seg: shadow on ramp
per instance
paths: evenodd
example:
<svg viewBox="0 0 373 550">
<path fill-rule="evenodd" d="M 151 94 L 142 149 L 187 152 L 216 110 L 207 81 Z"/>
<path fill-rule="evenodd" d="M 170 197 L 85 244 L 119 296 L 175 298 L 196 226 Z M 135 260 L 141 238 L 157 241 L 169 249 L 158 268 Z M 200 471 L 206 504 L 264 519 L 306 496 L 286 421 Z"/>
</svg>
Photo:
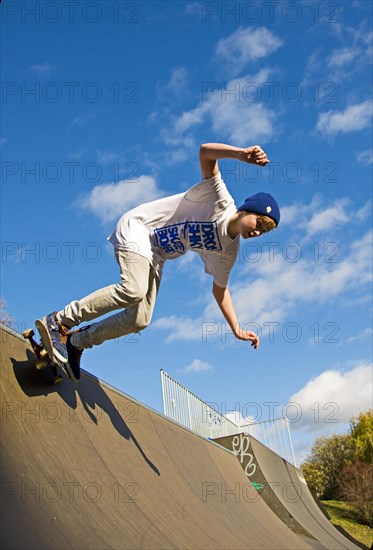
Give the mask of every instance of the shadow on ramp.
<svg viewBox="0 0 373 550">
<path fill-rule="evenodd" d="M 117 406 L 113 403 L 106 392 L 101 388 L 99 379 L 83 371 L 82 376 L 86 379 L 84 383 L 74 383 L 68 380 L 66 376 L 60 384 L 54 386 L 51 382 L 52 378 L 47 373 L 48 369 L 37 371 L 34 366 L 35 356 L 28 348 L 26 352 L 27 358 L 24 362 L 11 358 L 15 377 L 21 389 L 27 397 L 52 396 L 56 393 L 71 410 L 77 410 L 79 400 L 88 419 L 97 425 L 103 412 L 107 415 L 112 425 L 123 438 L 133 443 L 149 467 L 159 476 L 160 473 L 158 469 L 145 454 L 138 441 L 123 418 L 123 414 L 130 420 L 136 416 L 136 406 L 130 403 L 126 403 L 125 410 L 121 412 Z M 56 411 L 50 411 L 52 420 Z"/>
<path fill-rule="evenodd" d="M 109 548 L 121 550 L 195 548 L 203 550 L 249 549 L 296 550 L 310 548 L 307 542 L 293 534 L 259 498 L 247 480 L 235 456 L 221 447 L 190 432 L 85 372 L 78 386 L 66 380 L 57 386 L 52 386 L 32 366 L 29 346 L 21 337 L 4 331 L 2 341 L 2 357 L 0 369 L 1 427 L 1 549 L 6 550 L 21 549 L 55 550 L 65 548 L 80 550 Z"/>
</svg>

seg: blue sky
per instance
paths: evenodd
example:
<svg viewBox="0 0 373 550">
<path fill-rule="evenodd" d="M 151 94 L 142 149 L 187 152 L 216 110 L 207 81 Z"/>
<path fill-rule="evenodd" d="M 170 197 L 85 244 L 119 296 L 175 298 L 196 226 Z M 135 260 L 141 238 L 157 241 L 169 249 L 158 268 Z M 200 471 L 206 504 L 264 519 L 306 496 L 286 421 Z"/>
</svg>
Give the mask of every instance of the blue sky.
<svg viewBox="0 0 373 550">
<path fill-rule="evenodd" d="M 82 367 L 156 409 L 162 409 L 159 373 L 161 367 L 209 403 L 213 402 L 224 412 L 233 410 L 265 421 L 274 408 L 276 417 L 288 412 L 298 459 L 303 459 L 311 441 L 318 435 L 344 431 L 350 417 L 371 406 L 372 376 L 371 364 L 372 324 L 371 280 L 372 196 L 371 87 L 372 7 L 370 2 L 161 2 L 12 2 L 4 0 L 1 5 L 2 29 L 2 116 L 1 139 L 2 167 L 2 297 L 18 331 L 33 325 L 34 319 L 117 280 L 118 270 L 106 239 L 122 213 L 137 204 L 183 191 L 200 180 L 198 153 L 200 142 L 218 141 L 242 147 L 261 144 L 272 163 L 263 169 L 222 160 L 220 170 L 237 205 L 247 196 L 262 190 L 273 194 L 281 205 L 282 219 L 279 228 L 260 239 L 242 244 L 239 259 L 232 273 L 230 287 L 240 322 L 263 336 L 259 351 L 231 336 L 211 294 L 212 283 L 197 255 L 190 253 L 178 261 L 167 263 L 151 327 L 142 333 L 84 352 Z"/>
</svg>

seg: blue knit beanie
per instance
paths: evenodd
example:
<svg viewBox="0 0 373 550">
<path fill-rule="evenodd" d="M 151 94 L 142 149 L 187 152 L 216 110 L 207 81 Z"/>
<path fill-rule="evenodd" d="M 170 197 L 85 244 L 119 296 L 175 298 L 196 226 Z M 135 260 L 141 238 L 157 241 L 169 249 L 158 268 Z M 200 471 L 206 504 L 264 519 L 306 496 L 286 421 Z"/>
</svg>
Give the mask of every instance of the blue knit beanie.
<svg viewBox="0 0 373 550">
<path fill-rule="evenodd" d="M 245 211 L 267 216 L 275 221 L 277 227 L 279 223 L 280 219 L 280 212 L 279 207 L 275 199 L 268 193 L 260 192 L 245 199 L 245 201 L 238 209 L 238 211 Z"/>
</svg>

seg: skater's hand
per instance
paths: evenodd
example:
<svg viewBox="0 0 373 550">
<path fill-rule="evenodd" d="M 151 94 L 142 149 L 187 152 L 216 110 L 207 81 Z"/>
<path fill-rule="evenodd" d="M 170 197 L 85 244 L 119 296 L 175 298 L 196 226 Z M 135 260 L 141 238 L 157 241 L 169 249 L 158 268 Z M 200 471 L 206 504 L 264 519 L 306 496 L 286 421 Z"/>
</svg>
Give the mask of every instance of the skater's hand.
<svg viewBox="0 0 373 550">
<path fill-rule="evenodd" d="M 243 149 L 243 150 L 240 154 L 240 160 L 247 163 L 255 164 L 260 166 L 264 166 L 270 162 L 265 153 L 260 146 L 256 145 Z"/>
<path fill-rule="evenodd" d="M 251 346 L 255 348 L 256 350 L 259 346 L 260 341 L 258 336 L 253 332 L 244 330 L 239 328 L 239 329 L 235 331 L 235 335 L 238 339 L 251 342 Z"/>
</svg>

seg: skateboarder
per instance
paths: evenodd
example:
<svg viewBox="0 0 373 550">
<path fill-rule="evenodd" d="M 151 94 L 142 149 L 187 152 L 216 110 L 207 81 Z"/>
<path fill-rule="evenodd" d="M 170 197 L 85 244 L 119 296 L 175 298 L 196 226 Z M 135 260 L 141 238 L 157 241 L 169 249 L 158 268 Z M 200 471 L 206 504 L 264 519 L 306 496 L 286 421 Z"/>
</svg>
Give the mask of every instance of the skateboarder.
<svg viewBox="0 0 373 550">
<path fill-rule="evenodd" d="M 279 205 L 270 194 L 260 193 L 250 196 L 237 208 L 221 177 L 218 165 L 218 159 L 232 159 L 264 167 L 269 161 L 265 152 L 258 146 L 241 148 L 219 143 L 208 143 L 201 146 L 199 156 L 203 179 L 185 192 L 138 206 L 123 215 L 118 222 L 115 230 L 108 240 L 113 244 L 116 259 L 120 269 L 120 282 L 98 290 L 80 300 L 72 301 L 60 311 L 51 313 L 44 318 L 52 340 L 56 356 L 65 363 L 71 378 L 76 381 L 80 378 L 80 358 L 83 350 L 130 333 L 136 333 L 146 328 L 150 322 L 152 315 L 165 261 L 178 258 L 190 250 L 198 253 L 205 265 L 205 271 L 213 277 L 213 295 L 236 338 L 250 342 L 255 349 L 259 346 L 259 337 L 253 332 L 243 330 L 239 324 L 228 288 L 229 274 L 237 258 L 240 236 L 245 239 L 257 237 L 277 226 L 280 219 Z M 84 322 L 88 322 L 115 310 L 122 311 L 78 330 L 71 330 Z"/>
</svg>

